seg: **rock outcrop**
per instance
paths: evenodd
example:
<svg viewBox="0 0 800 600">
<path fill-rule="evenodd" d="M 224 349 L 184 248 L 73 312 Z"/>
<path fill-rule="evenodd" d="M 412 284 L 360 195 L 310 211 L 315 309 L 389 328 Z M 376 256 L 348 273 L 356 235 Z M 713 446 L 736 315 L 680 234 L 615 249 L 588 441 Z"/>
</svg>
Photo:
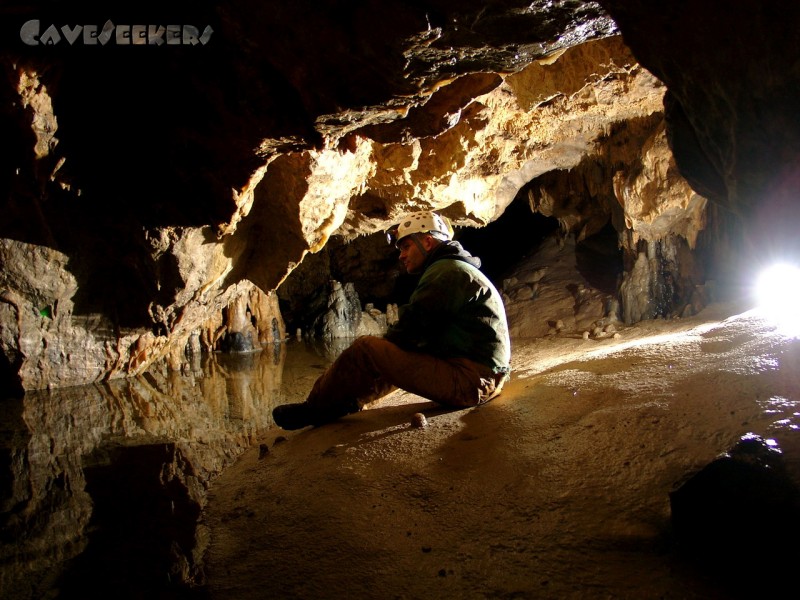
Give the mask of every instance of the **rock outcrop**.
<svg viewBox="0 0 800 600">
<path fill-rule="evenodd" d="M 386 331 L 388 326 L 397 320 L 397 305 L 388 304 L 384 313 L 369 303 L 363 306 L 353 284 L 349 283 L 343 284 L 332 279 L 326 287 L 328 293 L 326 306 L 325 310 L 315 316 L 310 329 L 304 333 L 306 337 L 329 341 L 333 339 L 344 338 L 351 342 L 354 338 L 364 335 L 382 336 Z"/>
<path fill-rule="evenodd" d="M 666 84 L 665 111 L 668 138 L 680 171 L 696 192 L 723 206 L 749 232 L 738 248 L 744 265 L 749 265 L 748 255 L 762 247 L 796 255 L 798 211 L 796 196 L 800 158 L 800 130 L 796 118 L 796 91 L 800 74 L 797 68 L 800 42 L 794 32 L 800 9 L 797 3 L 785 1 L 770 4 L 748 1 L 731 4 L 720 1 L 702 2 L 678 1 L 653 10 L 652 4 L 641 0 L 601 0 L 619 26 L 625 40 L 641 64 Z"/>
</svg>

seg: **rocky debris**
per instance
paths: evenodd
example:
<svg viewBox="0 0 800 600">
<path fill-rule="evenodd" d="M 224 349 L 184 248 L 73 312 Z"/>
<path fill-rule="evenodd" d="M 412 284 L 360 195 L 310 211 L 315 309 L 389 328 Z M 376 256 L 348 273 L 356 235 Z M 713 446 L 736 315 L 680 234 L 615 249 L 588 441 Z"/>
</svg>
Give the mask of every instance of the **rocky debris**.
<svg viewBox="0 0 800 600">
<path fill-rule="evenodd" d="M 606 318 L 600 319 L 592 324 L 589 329 L 583 331 L 581 335 L 584 340 L 593 339 L 603 339 L 607 338 L 618 339 L 621 337 L 617 329 L 617 316 L 612 316 Z"/>
<path fill-rule="evenodd" d="M 509 322 L 509 328 L 512 338 L 542 337 L 548 335 L 580 335 L 584 330 L 593 329 L 600 323 L 609 324 L 619 317 L 613 312 L 613 294 L 593 286 L 587 278 L 592 275 L 578 268 L 576 256 L 576 244 L 574 236 L 563 237 L 558 233 L 544 240 L 537 250 L 518 264 L 503 282 L 502 293 Z M 605 268 L 612 269 L 613 265 L 606 264 Z"/>
</svg>

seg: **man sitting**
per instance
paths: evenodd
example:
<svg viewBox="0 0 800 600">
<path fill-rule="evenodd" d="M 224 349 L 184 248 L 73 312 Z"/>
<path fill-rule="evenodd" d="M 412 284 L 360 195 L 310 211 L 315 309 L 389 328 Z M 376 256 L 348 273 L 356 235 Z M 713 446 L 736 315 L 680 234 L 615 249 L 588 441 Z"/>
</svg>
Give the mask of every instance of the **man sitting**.
<svg viewBox="0 0 800 600">
<path fill-rule="evenodd" d="M 398 321 L 390 327 L 384 337 L 366 336 L 357 338 L 317 380 L 305 402 L 278 406 L 273 411 L 274 422 L 283 429 L 297 429 L 311 425 L 317 426 L 358 411 L 365 405 L 399 388 L 446 406 L 469 407 L 485 403 L 498 395 L 510 371 L 510 342 L 505 311 L 500 294 L 479 268 L 481 261 L 452 240 L 453 229 L 445 218 L 430 210 L 409 214 L 389 231 L 389 237 L 400 251 L 400 259 L 409 273 L 422 273 L 421 277 L 407 304 L 400 307 Z"/>
</svg>

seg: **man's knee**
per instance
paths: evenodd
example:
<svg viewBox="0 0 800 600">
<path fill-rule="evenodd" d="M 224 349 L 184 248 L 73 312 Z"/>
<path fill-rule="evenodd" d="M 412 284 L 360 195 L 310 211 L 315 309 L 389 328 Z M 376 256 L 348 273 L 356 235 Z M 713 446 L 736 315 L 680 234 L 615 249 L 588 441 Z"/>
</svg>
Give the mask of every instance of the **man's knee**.
<svg viewBox="0 0 800 600">
<path fill-rule="evenodd" d="M 356 338 L 351 345 L 349 349 L 353 352 L 369 354 L 374 354 L 377 352 L 384 352 L 389 349 L 396 347 L 390 342 L 380 337 L 367 335 Z"/>
<path fill-rule="evenodd" d="M 391 344 L 384 339 L 374 336 L 362 336 L 355 339 L 342 353 L 336 361 L 336 367 L 339 369 L 376 370 L 379 364 L 383 364 L 386 360 L 387 350 L 386 344 Z"/>
<path fill-rule="evenodd" d="M 403 365 L 407 364 L 408 358 L 407 353 L 391 342 L 380 337 L 374 336 L 363 336 L 356 339 L 351 345 L 346 352 L 349 352 L 348 363 L 353 367 L 371 372 L 374 376 L 391 381 L 395 386 L 398 376 L 398 370 Z"/>
</svg>

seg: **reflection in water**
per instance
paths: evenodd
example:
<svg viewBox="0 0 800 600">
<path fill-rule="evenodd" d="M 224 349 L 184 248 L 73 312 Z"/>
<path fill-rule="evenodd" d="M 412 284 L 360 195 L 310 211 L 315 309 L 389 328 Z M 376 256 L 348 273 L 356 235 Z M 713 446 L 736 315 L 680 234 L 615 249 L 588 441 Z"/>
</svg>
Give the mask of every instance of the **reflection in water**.
<svg viewBox="0 0 800 600">
<path fill-rule="evenodd" d="M 351 339 L 334 347 L 291 342 L 273 345 L 253 354 L 217 355 L 199 357 L 184 374 L 155 369 L 139 377 L 50 391 L 27 392 L 23 398 L 0 401 L 0 532 L 0 598 L 85 597 L 95 591 L 120 597 L 171 596 L 203 582 L 200 560 L 209 538 L 198 521 L 209 482 L 272 425 L 271 409 L 280 403 L 302 401 L 318 375 Z"/>
</svg>

